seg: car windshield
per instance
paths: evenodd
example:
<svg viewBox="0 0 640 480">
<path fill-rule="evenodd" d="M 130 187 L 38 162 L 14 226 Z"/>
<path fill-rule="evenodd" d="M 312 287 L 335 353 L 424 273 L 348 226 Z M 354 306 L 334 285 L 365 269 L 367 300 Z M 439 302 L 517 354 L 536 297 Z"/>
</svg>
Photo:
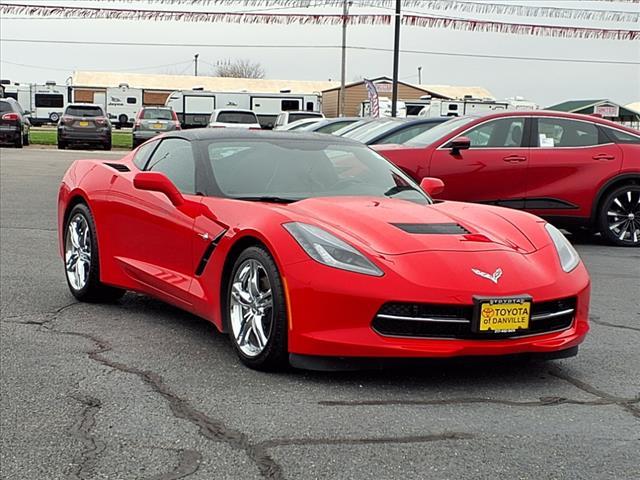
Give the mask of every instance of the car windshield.
<svg viewBox="0 0 640 480">
<path fill-rule="evenodd" d="M 309 118 L 314 118 L 318 117 L 322 118 L 322 114 L 318 113 L 310 112 L 301 112 L 297 113 L 290 113 L 288 118 L 289 118 L 288 122 L 291 123 L 298 120 Z"/>
<path fill-rule="evenodd" d="M 343 135 L 343 136 L 366 144 L 380 135 L 396 128 L 402 123 L 402 121 L 393 119 L 383 120 L 370 123 Z"/>
<path fill-rule="evenodd" d="M 172 120 L 173 118 L 173 114 L 172 110 L 167 109 L 153 108 L 144 108 L 142 115 L 142 119 Z"/>
<path fill-rule="evenodd" d="M 343 136 L 348 133 L 362 126 L 370 123 L 375 120 L 371 118 L 367 118 L 347 125 L 333 132 L 334 135 L 339 136 Z"/>
<path fill-rule="evenodd" d="M 430 199 L 415 182 L 381 156 L 364 146 L 332 141 L 332 136 L 326 140 L 310 139 L 276 139 L 211 141 L 206 147 L 218 189 L 225 197 L 255 200 L 291 202 L 315 197 L 358 196 L 391 197 L 426 204 L 431 203 Z"/>
<path fill-rule="evenodd" d="M 216 122 L 238 124 L 254 124 L 258 123 L 257 118 L 254 113 L 250 112 L 228 111 L 219 112 L 217 117 Z"/>
<path fill-rule="evenodd" d="M 66 110 L 65 115 L 79 117 L 100 117 L 104 116 L 102 109 L 100 107 L 92 106 L 84 106 L 80 105 L 78 106 L 69 106 Z"/>
<path fill-rule="evenodd" d="M 432 128 L 424 132 L 405 142 L 404 145 L 415 147 L 423 147 L 433 143 L 449 133 L 477 119 L 477 117 L 456 117 L 451 120 L 447 121 Z"/>
</svg>

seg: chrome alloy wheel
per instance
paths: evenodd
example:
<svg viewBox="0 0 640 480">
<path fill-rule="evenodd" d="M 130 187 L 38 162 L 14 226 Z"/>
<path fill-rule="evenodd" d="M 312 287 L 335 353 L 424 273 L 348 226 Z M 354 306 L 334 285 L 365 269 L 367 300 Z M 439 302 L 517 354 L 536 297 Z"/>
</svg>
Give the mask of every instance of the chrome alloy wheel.
<svg viewBox="0 0 640 480">
<path fill-rule="evenodd" d="M 621 241 L 625 241 L 635 244 L 640 243 L 640 191 L 628 190 L 617 195 L 611 202 L 607 211 L 607 224 L 610 231 Z"/>
<path fill-rule="evenodd" d="M 254 259 L 248 259 L 238 267 L 232 281 L 231 292 L 229 302 L 229 316 L 234 339 L 241 352 L 248 357 L 256 357 L 265 349 L 273 328 L 273 303 L 271 285 L 266 270 L 260 262 Z"/>
<path fill-rule="evenodd" d="M 81 214 L 76 214 L 68 224 L 68 229 L 65 241 L 65 266 L 67 278 L 72 288 L 77 291 L 85 287 L 88 280 L 91 264 L 91 236 L 88 222 L 85 216 Z"/>
</svg>

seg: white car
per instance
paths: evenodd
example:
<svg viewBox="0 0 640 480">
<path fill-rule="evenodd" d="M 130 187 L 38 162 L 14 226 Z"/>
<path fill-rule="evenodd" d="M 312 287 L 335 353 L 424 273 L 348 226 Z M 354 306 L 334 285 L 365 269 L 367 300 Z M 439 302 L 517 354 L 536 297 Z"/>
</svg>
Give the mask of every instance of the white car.
<svg viewBox="0 0 640 480">
<path fill-rule="evenodd" d="M 323 118 L 319 117 L 314 117 L 310 118 L 307 118 L 295 121 L 282 126 L 276 127 L 275 130 L 282 131 L 286 131 L 302 129 L 306 127 L 310 126 L 323 120 Z"/>
<path fill-rule="evenodd" d="M 223 128 L 225 127 L 251 129 L 261 129 L 261 126 L 256 115 L 253 111 L 244 109 L 215 109 L 211 115 L 208 127 L 211 128 Z"/>
<path fill-rule="evenodd" d="M 273 129 L 279 130 L 281 126 L 282 127 L 289 124 L 299 120 L 310 118 L 315 118 L 320 120 L 325 118 L 323 113 L 319 112 L 307 111 L 284 111 L 278 115 Z"/>
</svg>

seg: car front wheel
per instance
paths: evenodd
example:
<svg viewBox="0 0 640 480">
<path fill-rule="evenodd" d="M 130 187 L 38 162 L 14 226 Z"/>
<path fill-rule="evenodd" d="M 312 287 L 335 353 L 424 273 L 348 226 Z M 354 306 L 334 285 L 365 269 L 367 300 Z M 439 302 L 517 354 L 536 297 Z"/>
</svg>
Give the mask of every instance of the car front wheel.
<svg viewBox="0 0 640 480">
<path fill-rule="evenodd" d="M 614 245 L 636 247 L 640 246 L 640 185 L 629 184 L 618 188 L 609 193 L 604 199 L 600 207 L 598 221 L 600 230 L 605 240 Z"/>
<path fill-rule="evenodd" d="M 99 256 L 96 232 L 93 218 L 89 209 L 85 204 L 77 204 L 71 211 L 67 217 L 64 233 L 64 251 L 65 271 L 68 285 L 71 292 L 78 300 L 90 302 L 104 302 L 118 300 L 126 291 L 105 285 L 100 282 L 99 265 Z"/>
<path fill-rule="evenodd" d="M 235 262 L 227 290 L 226 307 L 227 323 L 232 343 L 242 362 L 251 368 L 262 370 L 275 370 L 287 365 L 287 313 L 283 285 L 276 265 L 272 257 L 264 248 L 255 246 L 245 249 Z"/>
</svg>

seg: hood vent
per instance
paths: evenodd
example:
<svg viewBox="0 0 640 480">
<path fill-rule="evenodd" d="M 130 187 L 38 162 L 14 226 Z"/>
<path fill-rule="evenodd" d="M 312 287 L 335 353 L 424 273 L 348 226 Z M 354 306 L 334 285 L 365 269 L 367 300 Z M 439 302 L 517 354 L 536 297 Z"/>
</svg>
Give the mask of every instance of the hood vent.
<svg viewBox="0 0 640 480">
<path fill-rule="evenodd" d="M 459 235 L 469 234 L 469 231 L 457 223 L 431 223 L 427 224 L 411 223 L 392 223 L 392 225 L 410 234 L 436 234 Z"/>
<path fill-rule="evenodd" d="M 130 172 L 130 170 L 126 165 L 119 163 L 114 163 L 104 162 L 104 164 L 118 171 L 123 172 Z"/>
</svg>

